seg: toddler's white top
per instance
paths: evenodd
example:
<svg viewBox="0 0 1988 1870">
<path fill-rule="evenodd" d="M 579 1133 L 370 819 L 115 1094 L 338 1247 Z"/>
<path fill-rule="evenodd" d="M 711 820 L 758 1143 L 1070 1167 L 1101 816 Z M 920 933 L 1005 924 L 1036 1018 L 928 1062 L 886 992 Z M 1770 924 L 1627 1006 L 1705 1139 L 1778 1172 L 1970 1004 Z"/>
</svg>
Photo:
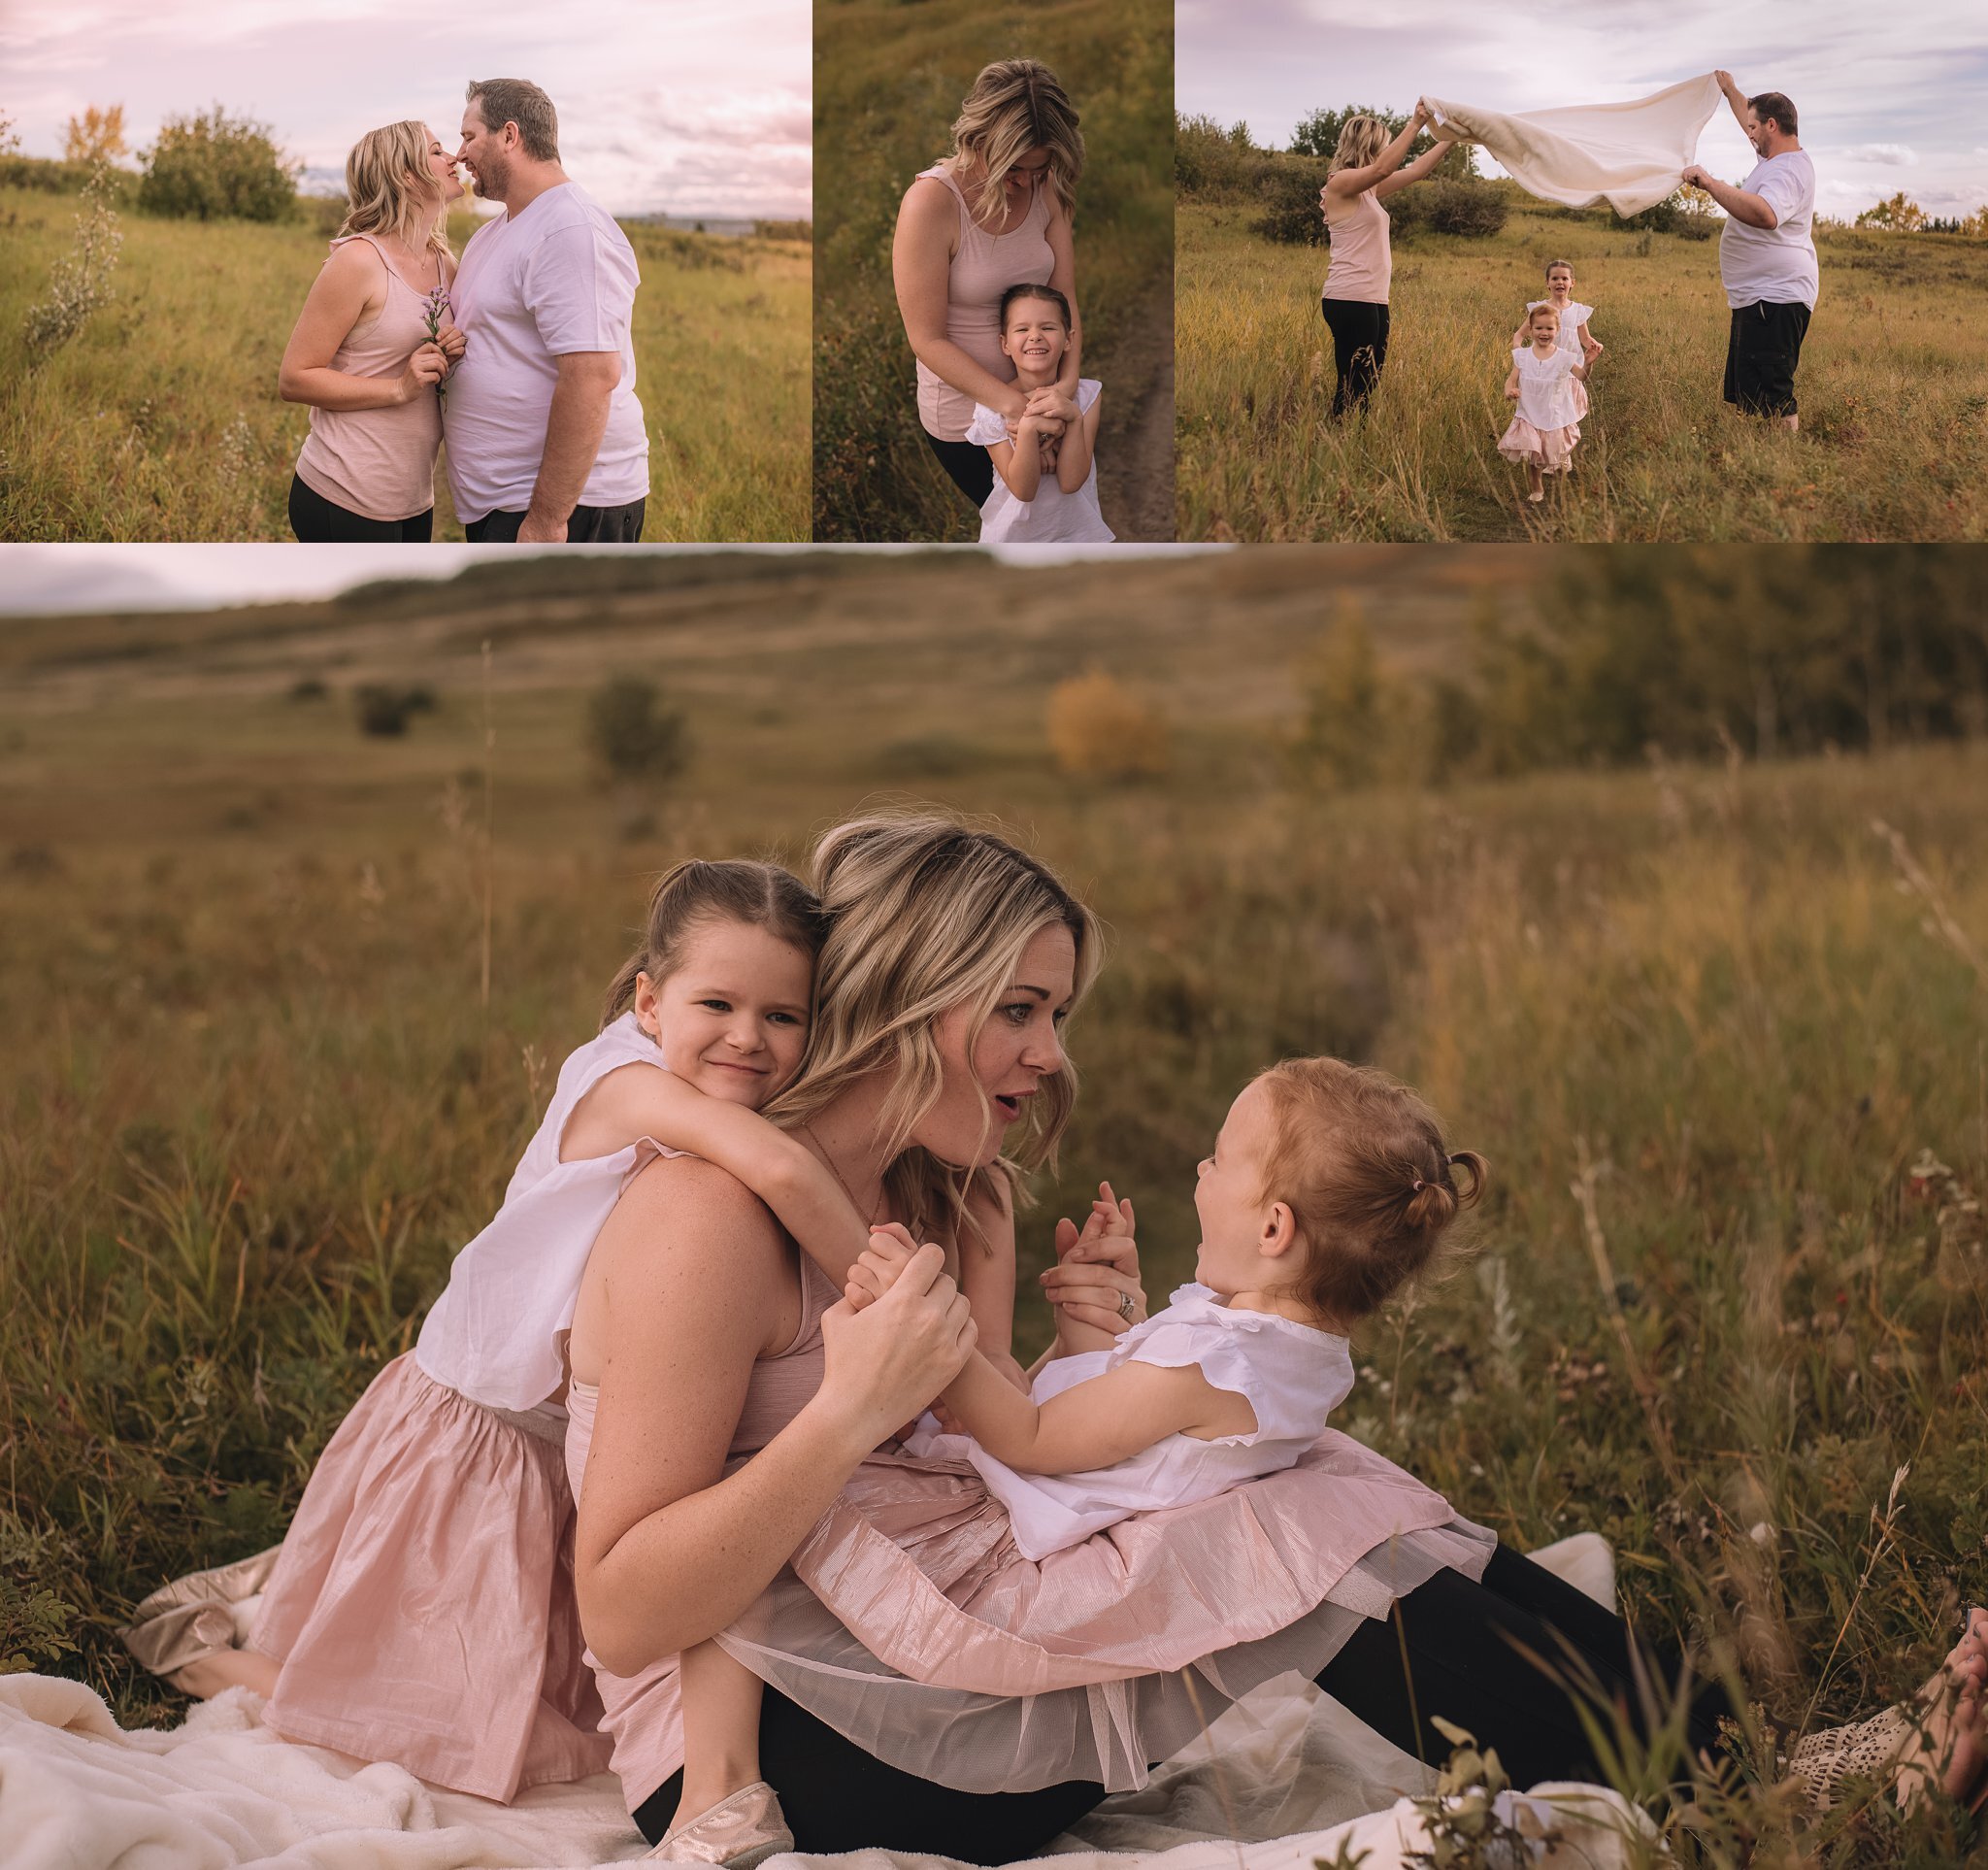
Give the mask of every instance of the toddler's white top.
<svg viewBox="0 0 1988 1870">
<path fill-rule="evenodd" d="M 1208 1287 L 1191 1282 L 1175 1290 L 1166 1309 L 1126 1331 L 1111 1350 L 1052 1359 L 1036 1378 L 1031 1392 L 1038 1403 L 1134 1360 L 1168 1367 L 1198 1366 L 1210 1386 L 1244 1396 L 1255 1413 L 1257 1427 L 1248 1433 L 1204 1441 L 1176 1432 L 1110 1467 L 1059 1475 L 1022 1475 L 990 1456 L 967 1436 L 942 1433 L 932 1416 L 923 1417 L 905 1446 L 918 1456 L 966 1458 L 1009 1510 L 1015 1546 L 1030 1560 L 1039 1560 L 1140 1511 L 1187 1505 L 1218 1495 L 1241 1483 L 1293 1466 L 1323 1433 L 1329 1413 L 1352 1390 L 1353 1371 L 1347 1340 L 1272 1314 L 1231 1310 Z"/>
<path fill-rule="evenodd" d="M 1035 497 L 1026 503 L 1017 498 L 997 471 L 991 492 L 982 507 L 981 543 L 1112 543 L 1115 537 L 1103 518 L 1098 498 L 1095 453 L 1085 480 L 1075 493 L 1064 492 L 1053 474 L 1044 469 Z M 977 405 L 966 440 L 985 448 L 1009 441 L 1005 418 L 985 406 Z M 1079 380 L 1077 401 L 1080 412 L 1088 412 L 1101 392 L 1101 381 Z"/>
<path fill-rule="evenodd" d="M 610 1072 L 636 1062 L 666 1071 L 654 1041 L 639 1027 L 632 1013 L 625 1013 L 565 1060 L 545 1118 L 517 1165 L 496 1217 L 454 1258 L 446 1289 L 429 1312 L 415 1344 L 415 1362 L 428 1376 L 484 1406 L 517 1412 L 537 1409 L 559 1391 L 567 1376 L 565 1346 L 584 1267 L 598 1233 L 631 1177 L 657 1155 L 681 1153 L 646 1138 L 606 1156 L 561 1162 L 558 1156 L 565 1127 L 586 1092 Z"/>
<path fill-rule="evenodd" d="M 1565 309 L 1561 311 L 1561 319 L 1558 330 L 1557 349 L 1574 351 L 1578 362 L 1582 355 L 1578 335 L 1580 329 L 1594 314 L 1593 306 L 1570 299 Z M 1541 305 L 1551 305 L 1551 300 L 1536 300 L 1528 303 L 1528 313 Z"/>
<path fill-rule="evenodd" d="M 1562 428 L 1577 422 L 1579 417 L 1574 394 L 1576 384 L 1571 372 L 1582 362 L 1580 352 L 1558 348 L 1543 360 L 1528 346 L 1512 352 L 1520 381 L 1516 415 L 1541 432 Z"/>
</svg>

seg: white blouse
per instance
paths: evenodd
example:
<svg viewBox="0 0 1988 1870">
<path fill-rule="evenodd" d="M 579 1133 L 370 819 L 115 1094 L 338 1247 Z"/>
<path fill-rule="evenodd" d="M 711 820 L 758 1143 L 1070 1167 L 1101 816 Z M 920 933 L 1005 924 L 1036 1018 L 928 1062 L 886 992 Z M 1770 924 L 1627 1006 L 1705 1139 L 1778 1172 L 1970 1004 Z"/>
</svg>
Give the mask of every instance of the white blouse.
<svg viewBox="0 0 1988 1870">
<path fill-rule="evenodd" d="M 1578 422 L 1578 411 L 1574 399 L 1575 380 L 1571 373 L 1581 364 L 1580 352 L 1557 349 L 1541 360 L 1530 346 L 1512 352 L 1519 379 L 1517 416 L 1541 432 L 1562 428 Z"/>
</svg>

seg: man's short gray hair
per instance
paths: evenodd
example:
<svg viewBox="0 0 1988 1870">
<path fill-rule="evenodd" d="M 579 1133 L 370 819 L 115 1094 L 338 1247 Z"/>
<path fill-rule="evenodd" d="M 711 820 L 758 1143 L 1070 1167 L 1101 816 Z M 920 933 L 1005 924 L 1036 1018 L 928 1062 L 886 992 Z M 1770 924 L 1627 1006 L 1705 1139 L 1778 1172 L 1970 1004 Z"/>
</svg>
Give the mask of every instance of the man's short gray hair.
<svg viewBox="0 0 1988 1870">
<path fill-rule="evenodd" d="M 542 88 L 528 81 L 514 79 L 472 80 L 467 87 L 466 100 L 477 105 L 486 126 L 499 131 L 507 121 L 517 125 L 523 149 L 534 159 L 547 162 L 559 160 L 557 113 L 549 97 Z"/>
</svg>

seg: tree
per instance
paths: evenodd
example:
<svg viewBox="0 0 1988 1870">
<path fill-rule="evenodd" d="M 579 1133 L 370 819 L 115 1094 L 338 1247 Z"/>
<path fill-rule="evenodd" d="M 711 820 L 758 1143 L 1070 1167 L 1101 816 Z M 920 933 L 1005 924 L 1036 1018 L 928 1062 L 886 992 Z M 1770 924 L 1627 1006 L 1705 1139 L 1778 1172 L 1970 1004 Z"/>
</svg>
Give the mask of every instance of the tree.
<svg viewBox="0 0 1988 1870">
<path fill-rule="evenodd" d="M 1171 755 L 1164 721 L 1146 705 L 1102 669 L 1094 668 L 1082 676 L 1064 681 L 1052 690 L 1047 707 L 1047 736 L 1060 770 L 1071 778 L 1120 781 L 1164 775 Z"/>
<path fill-rule="evenodd" d="M 81 117 L 71 116 L 66 126 L 64 160 L 92 166 L 98 162 L 114 163 L 130 153 L 125 134 L 124 107 L 119 104 L 101 109 L 95 105 L 88 105 Z"/>
<path fill-rule="evenodd" d="M 1926 219 L 1923 210 L 1901 190 L 1892 197 L 1858 215 L 1854 225 L 1903 232 L 1915 232 L 1923 230 Z"/>
<path fill-rule="evenodd" d="M 1298 664 L 1296 675 L 1304 715 L 1291 748 L 1293 763 L 1305 777 L 1343 790 L 1365 785 L 1383 776 L 1399 750 L 1396 745 L 1405 718 L 1398 680 L 1383 673 L 1364 613 L 1355 599 L 1342 596 L 1334 622 L 1321 640 Z"/>
<path fill-rule="evenodd" d="M 1337 110 L 1313 109 L 1294 129 L 1289 147 L 1292 152 L 1329 158 L 1335 153 L 1345 121 L 1356 116 L 1376 117 L 1385 124 L 1390 138 L 1399 134 L 1408 121 L 1408 115 L 1377 110 L 1366 106 L 1350 105 Z M 1474 147 L 1457 142 L 1439 169 L 1441 175 L 1459 180 L 1476 179 Z M 1419 133 L 1409 148 L 1408 159 L 1418 156 L 1434 146 L 1435 139 L 1427 129 Z"/>
<path fill-rule="evenodd" d="M 169 217 L 223 218 L 274 221 L 287 217 L 295 202 L 297 171 L 274 144 L 269 126 L 229 117 L 218 103 L 208 113 L 167 119 L 153 148 L 146 153 L 146 167 L 139 190 L 139 205 L 144 212 Z"/>
<path fill-rule="evenodd" d="M 679 775 L 688 764 L 692 746 L 683 715 L 662 708 L 659 688 L 646 678 L 631 674 L 610 676 L 590 696 L 587 711 L 587 743 L 597 764 L 608 782 L 620 786 L 660 785 Z"/>
</svg>

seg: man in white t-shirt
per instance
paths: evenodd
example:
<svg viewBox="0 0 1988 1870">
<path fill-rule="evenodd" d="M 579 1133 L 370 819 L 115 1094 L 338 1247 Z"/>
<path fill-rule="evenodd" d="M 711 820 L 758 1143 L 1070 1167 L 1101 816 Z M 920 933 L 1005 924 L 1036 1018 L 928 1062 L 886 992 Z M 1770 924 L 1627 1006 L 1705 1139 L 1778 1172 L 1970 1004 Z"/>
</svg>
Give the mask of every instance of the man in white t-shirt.
<svg viewBox="0 0 1988 1870">
<path fill-rule="evenodd" d="M 1785 95 L 1774 91 L 1745 97 L 1727 71 L 1715 74 L 1729 104 L 1760 160 L 1740 188 L 1721 183 L 1695 164 L 1681 179 L 1706 191 L 1728 215 L 1720 247 L 1721 274 L 1732 316 L 1723 397 L 1744 413 L 1776 418 L 1791 432 L 1800 426 L 1794 384 L 1802 345 L 1819 292 L 1819 269 L 1812 232 L 1817 182 L 1812 160 L 1799 144 L 1797 109 Z"/>
<path fill-rule="evenodd" d="M 465 353 L 447 383 L 443 406 L 447 473 L 455 510 L 471 541 L 631 542 L 641 538 L 648 487 L 647 436 L 635 384 L 631 325 L 639 273 L 633 250 L 617 223 L 566 176 L 558 158 L 556 112 L 543 89 L 520 79 L 470 83 L 459 155 L 479 198 L 500 201 L 506 212 L 476 229 L 465 249 L 451 290 L 454 320 L 466 339 Z"/>
</svg>

